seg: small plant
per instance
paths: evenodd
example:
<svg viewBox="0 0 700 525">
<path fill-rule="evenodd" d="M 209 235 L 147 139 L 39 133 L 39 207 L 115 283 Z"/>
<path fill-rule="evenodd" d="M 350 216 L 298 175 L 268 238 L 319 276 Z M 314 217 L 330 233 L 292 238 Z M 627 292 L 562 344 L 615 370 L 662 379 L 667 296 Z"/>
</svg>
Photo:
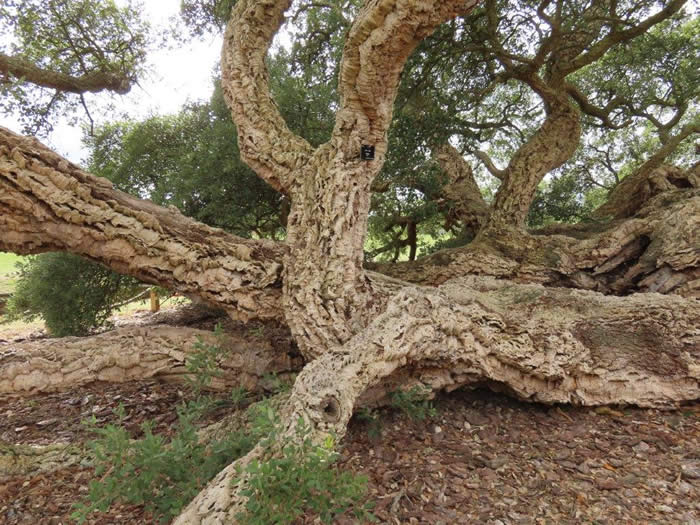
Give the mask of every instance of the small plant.
<svg viewBox="0 0 700 525">
<path fill-rule="evenodd" d="M 187 377 L 187 381 L 195 396 L 199 396 L 203 390 L 207 388 L 215 377 L 220 377 L 221 373 L 218 362 L 221 357 L 226 353 L 223 343 L 224 334 L 221 325 L 217 324 L 214 330 L 215 337 L 217 338 L 217 344 L 212 345 L 205 343 L 199 336 L 194 346 L 195 350 L 188 358 L 186 364 L 186 368 L 190 375 Z"/>
<path fill-rule="evenodd" d="M 152 432 L 153 422 L 146 422 L 141 425 L 144 437 L 133 441 L 123 425 L 125 414 L 123 407 L 117 409 L 118 422 L 101 428 L 94 417 L 84 423 L 90 430 L 98 435 L 98 439 L 88 443 L 95 460 L 95 474 L 97 479 L 89 483 L 88 503 L 77 503 L 72 517 L 82 524 L 92 512 L 106 512 L 115 501 L 141 504 L 161 522 L 166 522 L 177 516 L 211 478 L 227 465 L 252 449 L 258 437 L 240 432 L 231 433 L 222 439 L 203 444 L 199 440 L 195 423 L 202 414 L 203 406 L 192 402 L 178 407 L 178 421 L 175 435 L 170 441 Z"/>
<path fill-rule="evenodd" d="M 391 394 L 391 403 L 393 407 L 398 409 L 408 416 L 411 420 L 423 420 L 434 417 L 437 412 L 429 398 L 431 390 L 423 385 L 417 385 L 408 390 L 399 390 Z"/>
<path fill-rule="evenodd" d="M 367 425 L 367 429 L 368 437 L 375 442 L 381 438 L 382 430 L 381 420 L 376 411 L 365 407 L 363 407 L 357 412 L 356 417 Z"/>
<path fill-rule="evenodd" d="M 251 326 L 248 330 L 248 333 L 252 336 L 256 338 L 261 338 L 265 337 L 265 334 L 266 330 L 265 325 L 261 324 L 259 324 L 255 326 Z"/>
<path fill-rule="evenodd" d="M 191 375 L 189 379 L 195 397 L 181 404 L 177 409 L 178 420 L 174 436 L 169 440 L 153 433 L 153 422 L 147 421 L 141 425 L 144 437 L 134 441 L 124 426 L 125 412 L 121 405 L 116 411 L 117 423 L 100 428 L 95 417 L 83 423 L 99 437 L 89 443 L 95 462 L 95 474 L 98 479 L 90 482 L 88 502 L 76 504 L 73 518 L 82 524 L 92 512 L 105 512 L 116 501 L 141 504 L 160 521 L 168 521 L 178 514 L 212 477 L 227 465 L 251 450 L 266 428 L 255 429 L 251 432 L 233 432 L 223 438 L 205 443 L 200 442 L 195 423 L 221 401 L 200 394 L 219 373 L 217 362 L 224 351 L 220 345 L 209 345 L 199 340 L 186 366 Z M 236 388 L 231 395 L 231 404 L 241 404 L 248 394 L 243 388 Z M 218 325 L 214 331 L 218 338 L 224 337 Z M 257 411 L 251 411 L 248 418 L 259 417 Z"/>
<path fill-rule="evenodd" d="M 235 407 L 239 407 L 244 405 L 249 398 L 250 394 L 245 388 L 241 387 L 237 387 L 231 390 L 230 399 L 231 404 Z"/>
<path fill-rule="evenodd" d="M 317 514 L 323 523 L 332 523 L 333 518 L 352 510 L 357 517 L 365 520 L 376 521 L 366 505 L 359 505 L 366 491 L 367 477 L 340 471 L 332 466 L 339 456 L 334 452 L 335 440 L 330 436 L 320 447 L 310 440 L 308 429 L 301 419 L 297 424 L 297 438 L 282 448 L 280 453 L 265 461 L 252 460 L 244 469 L 239 471 L 239 475 L 247 474 L 247 487 L 242 494 L 247 497 L 246 511 L 235 518 L 245 525 L 290 524 L 308 510 Z M 270 448 L 273 442 L 279 438 L 279 427 L 275 411 L 269 410 L 261 413 L 266 425 L 274 427 L 261 442 Z"/>
<path fill-rule="evenodd" d="M 279 377 L 277 373 L 271 372 L 273 373 L 268 373 L 263 376 L 262 380 L 266 390 L 274 394 L 288 392 L 291 388 L 293 384 L 289 381 Z"/>
</svg>

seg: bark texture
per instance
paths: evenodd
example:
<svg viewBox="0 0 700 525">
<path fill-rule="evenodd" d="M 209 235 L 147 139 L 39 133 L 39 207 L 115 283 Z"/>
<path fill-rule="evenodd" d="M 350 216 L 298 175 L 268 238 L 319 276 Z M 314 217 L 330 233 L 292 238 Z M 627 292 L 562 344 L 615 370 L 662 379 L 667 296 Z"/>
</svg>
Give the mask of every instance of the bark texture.
<svg viewBox="0 0 700 525">
<path fill-rule="evenodd" d="M 463 229 L 475 236 L 486 222 L 489 215 L 489 206 L 484 199 L 474 177 L 471 165 L 465 161 L 461 153 L 447 142 L 433 149 L 432 155 L 448 178 L 447 184 L 441 190 L 442 197 L 446 202 L 444 206 L 448 208 L 446 221 L 448 226 L 454 223 L 460 224 Z"/>
<path fill-rule="evenodd" d="M 488 383 L 529 401 L 591 405 L 615 403 L 668 407 L 700 396 L 700 304 L 693 299 L 649 294 L 619 298 L 583 291 L 546 288 L 539 285 L 516 285 L 490 278 L 472 278 L 452 280 L 436 289 L 407 287 L 391 299 L 386 309 L 373 323 L 343 346 L 316 359 L 300 373 L 283 413 L 287 426 L 284 439 L 298 439 L 295 429 L 300 417 L 311 430 L 313 440 L 320 443 L 330 432 L 341 438 L 357 403 L 383 397 L 393 386 L 407 387 L 417 382 L 435 390 Z M 259 447 L 220 473 L 174 522 L 178 524 L 203 524 L 236 523 L 236 515 L 244 509 L 246 478 L 237 476 L 235 468 L 277 452 Z"/>
<path fill-rule="evenodd" d="M 532 76 L 528 81 L 544 101 L 546 117 L 540 128 L 517 151 L 502 174 L 502 181 L 494 201 L 489 219 L 485 227 L 486 231 L 498 231 L 510 227 L 523 229 L 537 187 L 546 174 L 561 166 L 572 156 L 579 144 L 581 132 L 580 115 L 566 93 L 559 93 Z"/>
<path fill-rule="evenodd" d="M 115 270 L 187 295 L 197 297 L 227 310 L 232 317 L 245 320 L 254 317 L 265 319 L 281 318 L 281 275 L 285 246 L 269 241 L 243 239 L 186 218 L 174 208 L 166 209 L 115 190 L 109 181 L 93 176 L 51 151 L 36 140 L 22 137 L 4 128 L 0 130 L 0 250 L 23 254 L 57 251 L 69 251 L 101 263 Z"/>
<path fill-rule="evenodd" d="M 0 346 L 0 394 L 24 394 L 65 390 L 97 381 L 120 382 L 157 377 L 164 380 L 184 381 L 188 374 L 185 366 L 188 358 L 195 350 L 198 340 L 210 345 L 218 345 L 227 350 L 226 355 L 219 363 L 221 375 L 212 379 L 211 388 L 221 390 L 241 386 L 252 392 L 259 389 L 259 381 L 265 374 L 289 372 L 300 368 L 301 362 L 286 353 L 278 351 L 267 339 L 252 340 L 229 335 L 220 341 L 209 331 L 181 327 L 157 326 L 149 327 L 125 328 L 90 337 L 53 339 L 19 343 L 8 346 Z"/>
<path fill-rule="evenodd" d="M 0 482 L 5 478 L 17 476 L 28 476 L 69 467 L 78 464 L 86 463 L 87 452 L 82 445 L 75 445 L 58 443 L 44 446 L 9 444 L 0 441 Z"/>
<path fill-rule="evenodd" d="M 499 56 L 508 74 L 527 83 L 544 101 L 546 119 L 499 174 L 503 182 L 491 210 L 484 211 L 472 176 L 447 147 L 437 159 L 452 166 L 453 188 L 470 195 L 472 222 L 482 228 L 475 241 L 465 248 L 441 252 L 416 263 L 381 269 L 402 281 L 365 271 L 362 258 L 372 182 L 384 163 L 394 100 L 404 63 L 417 44 L 443 22 L 474 7 L 476 0 L 371 0 L 364 3 L 348 35 L 340 69 L 340 104 L 331 140 L 315 149 L 287 128 L 270 95 L 264 56 L 292 0 L 238 0 L 227 28 L 222 59 L 222 87 L 238 129 L 241 154 L 260 176 L 290 199 L 286 245 L 239 239 L 120 193 L 34 142 L 0 128 L 0 249 L 24 253 L 65 249 L 104 262 L 116 270 L 216 303 L 237 318 L 284 316 L 308 363 L 282 409 L 282 440 L 299 439 L 297 422 L 302 419 L 317 442 L 332 433 L 341 438 L 357 404 L 380 402 L 389 391 L 419 383 L 433 390 L 486 384 L 532 402 L 588 404 L 628 403 L 666 407 L 700 396 L 700 304 L 693 298 L 700 289 L 700 195 L 696 178 L 678 185 L 672 175 L 650 175 L 629 187 L 641 195 L 632 209 L 611 213 L 598 223 L 526 233 L 523 224 L 535 190 L 544 175 L 566 162 L 579 144 L 580 112 L 566 90 L 565 77 L 601 49 L 595 47 L 581 58 L 581 51 L 597 36 L 594 30 L 558 44 L 561 64 L 555 68 L 539 55 L 521 69 Z M 85 340 L 70 340 L 71 348 L 59 352 L 50 345 L 1 356 L 7 391 L 60 388 L 81 381 L 181 373 L 185 346 L 197 332 L 182 331 L 176 344 L 168 328 L 149 341 L 137 332 L 105 334 L 91 357 L 85 357 Z M 236 467 L 280 453 L 280 441 L 267 450 L 261 445 L 219 474 L 175 521 L 181 525 L 234 523 L 245 502 L 246 477 L 237 478 Z M 260 359 L 222 365 L 235 377 L 290 364 L 269 356 L 268 348 Z M 375 147 L 374 161 L 362 160 L 359 153 L 364 145 Z M 499 23 L 487 9 L 489 32 Z M 566 286 L 624 295 L 616 297 Z"/>
<path fill-rule="evenodd" d="M 485 275 L 522 282 L 534 282 L 552 286 L 574 287 L 621 295 L 637 292 L 673 293 L 689 297 L 700 296 L 700 191 L 693 171 L 683 172 L 675 168 L 662 166 L 645 180 L 631 180 L 624 190 L 615 190 L 610 201 L 618 205 L 604 205 L 606 215 L 617 215 L 621 217 L 573 225 L 556 225 L 532 232 L 509 228 L 483 232 L 476 241 L 462 248 L 444 250 L 415 262 L 372 266 L 375 270 L 406 281 L 435 286 L 453 278 L 470 274 Z M 633 215 L 629 216 L 630 202 L 638 206 Z"/>
<path fill-rule="evenodd" d="M 348 35 L 340 69 L 340 106 L 331 140 L 315 150 L 288 129 L 270 97 L 264 56 L 291 2 L 287 0 L 241 0 L 236 4 L 227 28 L 222 62 L 224 93 L 238 128 L 242 157 L 267 182 L 290 196 L 292 204 L 287 223 L 287 242 L 289 249 L 285 262 L 283 301 L 286 319 L 305 357 L 313 359 L 328 349 L 347 341 L 384 308 L 384 293 L 374 288 L 364 273 L 362 253 L 370 204 L 370 185 L 383 164 L 387 146 L 387 134 L 392 118 L 399 77 L 406 60 L 417 44 L 443 22 L 472 8 L 477 0 L 415 2 L 407 0 L 381 0 L 364 4 Z M 375 160 L 363 162 L 359 153 L 363 144 L 375 147 Z"/>
</svg>

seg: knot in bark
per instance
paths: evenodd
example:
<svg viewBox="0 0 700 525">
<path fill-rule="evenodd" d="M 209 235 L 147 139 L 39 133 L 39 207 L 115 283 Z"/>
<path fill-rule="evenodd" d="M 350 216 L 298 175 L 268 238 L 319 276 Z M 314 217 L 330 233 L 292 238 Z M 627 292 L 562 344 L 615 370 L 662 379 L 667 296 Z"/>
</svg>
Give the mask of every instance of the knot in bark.
<svg viewBox="0 0 700 525">
<path fill-rule="evenodd" d="M 326 396 L 318 406 L 318 409 L 322 420 L 327 423 L 336 424 L 341 420 L 341 408 L 340 403 L 334 396 Z"/>
</svg>

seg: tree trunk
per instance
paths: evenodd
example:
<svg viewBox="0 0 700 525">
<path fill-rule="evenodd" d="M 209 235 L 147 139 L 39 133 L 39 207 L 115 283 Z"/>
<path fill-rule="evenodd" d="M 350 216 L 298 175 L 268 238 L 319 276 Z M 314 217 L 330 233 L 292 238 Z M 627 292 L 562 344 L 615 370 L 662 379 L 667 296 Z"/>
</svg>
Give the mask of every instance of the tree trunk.
<svg viewBox="0 0 700 525">
<path fill-rule="evenodd" d="M 471 238 L 475 237 L 487 220 L 489 213 L 489 206 L 484 199 L 473 175 L 471 165 L 465 161 L 461 153 L 448 143 L 444 143 L 432 149 L 433 156 L 448 179 L 441 191 L 441 197 L 447 202 L 443 205 L 447 210 L 447 221 L 448 225 L 456 223 L 461 225 L 462 231 L 469 232 Z"/>
<path fill-rule="evenodd" d="M 592 292 L 545 288 L 538 285 L 519 285 L 488 278 L 468 278 L 451 281 L 436 289 L 407 287 L 392 297 L 384 313 L 342 347 L 320 357 L 308 365 L 298 377 L 283 413 L 287 425 L 283 434 L 285 440 L 299 439 L 295 425 L 302 420 L 316 443 L 321 443 L 330 433 L 341 438 L 356 405 L 364 393 L 364 402 L 384 396 L 392 389 L 418 383 L 433 389 L 453 389 L 461 386 L 489 384 L 531 402 L 587 404 L 632 403 L 643 406 L 675 406 L 680 401 L 700 397 L 700 334 L 697 329 L 700 307 L 698 301 L 669 296 L 636 295 L 623 298 L 603 296 Z M 235 471 L 255 459 L 264 460 L 277 452 L 258 447 L 220 473 L 181 514 L 174 524 L 236 523 L 236 515 L 244 510 L 246 478 Z"/>
<path fill-rule="evenodd" d="M 528 213 L 538 185 L 547 173 L 561 166 L 572 156 L 579 144 L 581 132 L 580 115 L 567 94 L 553 89 L 533 77 L 527 79 L 544 101 L 546 114 L 545 120 L 539 129 L 516 152 L 502 175 L 502 182 L 495 198 L 490 216 L 482 232 L 498 236 L 504 228 L 524 228 Z"/>
<path fill-rule="evenodd" d="M 289 130 L 270 97 L 264 56 L 283 21 L 284 12 L 292 2 L 288 0 L 240 0 L 235 7 L 226 31 L 222 65 L 224 93 L 237 126 L 242 157 L 266 182 L 291 197 L 292 204 L 287 223 L 287 243 L 289 251 L 285 259 L 284 300 L 285 317 L 304 356 L 312 359 L 347 341 L 383 309 L 385 298 L 381 290 L 373 286 L 362 269 L 364 240 L 370 203 L 370 185 L 383 165 L 399 78 L 405 62 L 415 46 L 441 23 L 472 8 L 477 1 L 452 0 L 416 6 L 414 2 L 382 0 L 366 4 L 360 11 L 347 38 L 340 70 L 340 106 L 331 140 L 313 151 L 310 145 Z M 373 147 L 374 160 L 362 160 L 362 146 Z"/>
<path fill-rule="evenodd" d="M 466 248 L 441 252 L 422 261 L 380 270 L 392 276 L 370 273 L 361 265 L 372 181 L 382 166 L 400 73 L 408 54 L 440 23 L 475 6 L 472 0 L 374 0 L 364 3 L 348 36 L 340 71 L 340 104 L 331 141 L 315 149 L 288 129 L 269 95 L 264 56 L 292 0 L 237 0 L 226 34 L 222 63 L 224 92 L 238 130 L 241 155 L 259 175 L 291 200 L 286 244 L 240 239 L 113 190 L 108 182 L 85 173 L 37 143 L 0 128 L 0 249 L 24 253 L 66 249 L 106 264 L 118 271 L 201 298 L 226 309 L 234 318 L 285 318 L 308 364 L 301 372 L 282 411 L 282 439 L 299 439 L 297 423 L 303 421 L 317 442 L 332 433 L 341 438 L 357 403 L 381 402 L 389 391 L 419 383 L 433 390 L 485 384 L 532 402 L 587 404 L 625 403 L 666 407 L 700 396 L 700 305 L 692 297 L 700 287 L 700 195 L 697 188 L 673 189 L 651 197 L 632 215 L 593 225 L 582 225 L 551 232 L 523 232 L 523 225 L 535 188 L 545 174 L 567 160 L 579 143 L 579 114 L 566 95 L 540 84 L 534 86 L 545 102 L 547 116 L 542 126 L 511 160 L 488 219 L 477 240 Z M 166 330 L 157 345 L 126 343 L 116 334 L 102 336 L 103 356 L 86 363 L 84 340 L 72 340 L 73 350 L 53 353 L 50 346 L 29 352 L 29 359 L 7 354 L 7 390 L 61 388 L 71 381 L 111 377 L 122 379 L 140 374 L 179 373 L 184 357 Z M 236 475 L 236 467 L 280 453 L 280 442 L 267 449 L 261 445 L 219 474 L 185 510 L 175 523 L 233 523 L 245 504 L 246 477 Z M 249 359 L 230 365 L 232 373 L 256 375 L 260 367 L 277 366 L 275 358 Z M 374 160 L 361 159 L 362 146 L 374 147 Z M 561 287 L 587 288 L 626 296 L 618 297 Z M 117 357 L 112 349 L 117 340 L 128 349 Z M 181 336 L 189 342 L 196 332 L 184 331 Z M 674 296 L 632 291 L 674 292 Z"/>
</svg>

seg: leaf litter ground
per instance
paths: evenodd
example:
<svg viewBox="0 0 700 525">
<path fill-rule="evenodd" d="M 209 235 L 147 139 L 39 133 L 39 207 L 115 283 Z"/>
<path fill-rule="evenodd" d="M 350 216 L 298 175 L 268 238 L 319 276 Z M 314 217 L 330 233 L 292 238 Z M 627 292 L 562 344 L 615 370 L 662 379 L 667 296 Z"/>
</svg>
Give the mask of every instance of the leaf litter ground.
<svg viewBox="0 0 700 525">
<path fill-rule="evenodd" d="M 374 512 L 381 523 L 441 525 L 471 523 L 498 525 L 541 523 L 573 524 L 586 523 L 632 524 L 657 523 L 700 525 L 700 402 L 690 403 L 673 412 L 623 407 L 601 409 L 525 404 L 486 390 L 452 392 L 436 400 L 437 415 L 428 421 L 414 421 L 395 409 L 382 409 L 377 423 L 356 417 L 351 421 L 338 465 L 369 477 L 369 499 L 375 502 Z M 25 444 L 74 443 L 92 438 L 80 422 L 93 414 L 104 424 L 115 420 L 113 410 L 121 403 L 129 414 L 126 424 L 135 438 L 140 434 L 140 423 L 147 419 L 155 421 L 155 431 L 169 433 L 176 418 L 175 408 L 183 396 L 183 386 L 150 380 L 119 384 L 95 384 L 64 392 L 0 400 L 0 441 Z M 93 469 L 78 465 L 49 473 L 0 480 L 0 523 L 10 525 L 70 524 L 71 504 L 85 496 Z M 153 523 L 141 507 L 122 505 L 90 521 L 96 525 Z M 306 516 L 297 523 L 314 524 L 314 516 Z M 354 522 L 343 516 L 336 521 L 342 525 Z M 222 416 L 221 412 L 213 414 L 208 422 Z"/>
</svg>

